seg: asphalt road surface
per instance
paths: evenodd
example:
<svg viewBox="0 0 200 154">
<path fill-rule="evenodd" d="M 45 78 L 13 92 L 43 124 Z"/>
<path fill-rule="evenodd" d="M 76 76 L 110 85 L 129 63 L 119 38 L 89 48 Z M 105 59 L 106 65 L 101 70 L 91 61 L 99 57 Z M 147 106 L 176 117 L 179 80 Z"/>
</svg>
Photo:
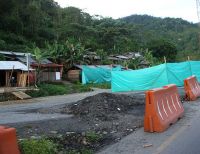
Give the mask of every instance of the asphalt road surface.
<svg viewBox="0 0 200 154">
<path fill-rule="evenodd" d="M 11 101 L 8 103 L 12 103 L 12 104 L 8 105 L 0 105 L 0 124 L 6 124 L 22 122 L 37 121 L 50 119 L 54 119 L 67 117 L 70 115 L 56 114 L 46 114 L 32 113 L 28 111 L 41 108 L 46 108 L 53 107 L 53 106 L 66 104 L 78 101 L 87 97 L 90 96 L 96 95 L 96 94 L 104 92 L 108 92 L 111 90 L 107 90 L 97 89 L 95 91 L 83 93 L 70 94 L 68 95 L 56 96 L 44 97 L 27 100 Z M 14 102 L 17 104 L 13 104 L 13 103 Z"/>
<path fill-rule="evenodd" d="M 143 131 L 143 128 L 139 129 L 131 134 L 122 139 L 119 142 L 108 147 L 99 152 L 98 154 L 200 154 L 200 100 L 198 100 L 191 103 L 184 103 L 185 113 L 184 117 L 165 131 L 166 132 L 160 133 L 147 133 Z M 145 147 L 146 145 L 150 145 L 149 147 Z"/>
<path fill-rule="evenodd" d="M 183 127 L 175 134 L 174 135 L 172 140 L 168 146 L 159 153 L 164 154 L 200 154 L 200 121 L 199 117 L 193 119 L 190 125 L 190 127 Z M 179 135 L 176 135 L 177 134 Z"/>
</svg>

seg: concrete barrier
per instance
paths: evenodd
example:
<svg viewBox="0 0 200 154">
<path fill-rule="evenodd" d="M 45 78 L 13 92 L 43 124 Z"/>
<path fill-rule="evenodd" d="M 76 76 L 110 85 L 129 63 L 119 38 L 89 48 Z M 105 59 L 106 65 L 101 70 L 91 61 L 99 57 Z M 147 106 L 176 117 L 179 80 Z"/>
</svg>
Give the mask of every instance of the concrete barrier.
<svg viewBox="0 0 200 154">
<path fill-rule="evenodd" d="M 184 87 L 186 96 L 185 96 L 187 100 L 192 101 L 196 100 L 200 95 L 200 87 L 198 82 L 195 76 L 193 76 L 186 78 L 184 81 Z"/>
<path fill-rule="evenodd" d="M 9 128 L 2 126 L 0 126 L 0 154 L 20 154 L 17 142 L 16 133 L 16 129 L 14 128 Z"/>
<path fill-rule="evenodd" d="M 145 114 L 144 121 L 144 131 L 149 132 L 162 132 L 166 130 L 170 125 L 171 124 L 175 123 L 178 119 L 182 117 L 184 112 L 184 109 L 180 100 L 180 99 L 176 85 L 168 85 L 161 88 L 153 89 L 146 92 Z"/>
</svg>

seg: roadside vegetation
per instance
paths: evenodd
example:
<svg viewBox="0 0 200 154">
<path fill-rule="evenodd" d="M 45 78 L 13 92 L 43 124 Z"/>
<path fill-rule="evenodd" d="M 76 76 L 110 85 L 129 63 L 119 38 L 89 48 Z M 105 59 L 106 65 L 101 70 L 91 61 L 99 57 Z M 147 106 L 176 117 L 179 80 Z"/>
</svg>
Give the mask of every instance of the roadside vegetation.
<svg viewBox="0 0 200 154">
<path fill-rule="evenodd" d="M 55 136 L 49 137 L 42 137 L 38 139 L 23 139 L 19 142 L 20 150 L 22 154 L 59 154 L 57 153 L 64 154 L 93 154 L 95 150 L 96 151 L 103 140 L 104 139 L 102 134 L 99 134 L 95 132 L 88 132 L 81 134 L 76 132 L 65 135 L 60 135 L 59 137 Z"/>
<path fill-rule="evenodd" d="M 111 88 L 111 85 L 109 83 L 95 84 L 90 84 L 84 85 L 80 83 L 74 83 L 68 84 L 66 85 L 61 82 L 55 82 L 51 83 L 44 83 L 38 84 L 38 90 L 27 91 L 27 94 L 31 96 L 32 97 L 42 97 L 49 96 L 62 95 L 76 93 L 86 92 L 94 90 L 92 88 L 109 89 Z"/>
<path fill-rule="evenodd" d="M 19 142 L 20 148 L 21 153 L 24 154 L 56 154 L 57 152 L 57 145 L 50 140 L 46 139 L 24 139 Z"/>
<path fill-rule="evenodd" d="M 87 86 L 93 88 L 106 89 L 111 89 L 111 83 L 105 83 L 91 84 L 91 83 L 84 86 Z"/>
<path fill-rule="evenodd" d="M 29 91 L 26 93 L 28 94 L 32 97 L 43 97 L 48 96 L 61 95 L 74 93 L 78 93 L 83 92 L 92 91 L 92 90 L 89 86 L 85 86 L 80 84 L 77 84 L 65 85 L 61 83 L 42 83 L 38 85 L 39 90 Z"/>
</svg>

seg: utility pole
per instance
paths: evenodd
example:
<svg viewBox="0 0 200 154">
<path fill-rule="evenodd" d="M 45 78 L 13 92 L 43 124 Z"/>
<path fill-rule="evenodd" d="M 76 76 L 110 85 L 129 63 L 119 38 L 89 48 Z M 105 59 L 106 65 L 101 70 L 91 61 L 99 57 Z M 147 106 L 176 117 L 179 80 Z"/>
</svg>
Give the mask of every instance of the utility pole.
<svg viewBox="0 0 200 154">
<path fill-rule="evenodd" d="M 27 62 L 28 74 L 28 88 L 30 85 L 30 76 L 29 78 L 30 72 L 30 55 L 31 57 L 30 53 L 27 53 L 26 56 L 27 60 L 26 58 Z"/>
</svg>

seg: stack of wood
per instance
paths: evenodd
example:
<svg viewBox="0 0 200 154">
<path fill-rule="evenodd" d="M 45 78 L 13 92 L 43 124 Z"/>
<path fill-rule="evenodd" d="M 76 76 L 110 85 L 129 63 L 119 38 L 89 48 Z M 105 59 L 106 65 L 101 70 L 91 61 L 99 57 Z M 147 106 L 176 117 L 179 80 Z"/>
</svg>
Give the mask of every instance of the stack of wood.
<svg viewBox="0 0 200 154">
<path fill-rule="evenodd" d="M 28 75 L 26 74 L 18 74 L 18 79 L 17 83 L 18 87 L 26 87 L 27 81 L 27 79 Z"/>
</svg>

